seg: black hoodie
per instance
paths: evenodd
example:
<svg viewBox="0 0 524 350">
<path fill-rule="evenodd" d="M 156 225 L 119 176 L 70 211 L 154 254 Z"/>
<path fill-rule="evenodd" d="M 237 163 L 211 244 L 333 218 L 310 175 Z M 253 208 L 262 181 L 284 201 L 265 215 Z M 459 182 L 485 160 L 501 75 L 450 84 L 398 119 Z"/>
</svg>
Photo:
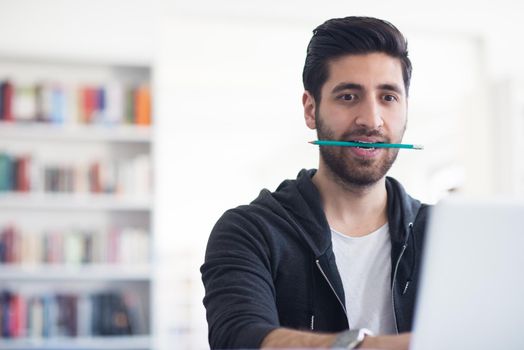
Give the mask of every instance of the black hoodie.
<svg viewBox="0 0 524 350">
<path fill-rule="evenodd" d="M 204 300 L 209 328 L 209 342 L 212 349 L 235 348 L 259 348 L 264 337 L 272 330 L 281 327 L 322 332 L 336 332 L 348 329 L 343 286 L 336 265 L 332 248 L 330 228 L 324 213 L 318 190 L 311 180 L 316 170 L 302 170 L 296 180 L 285 180 L 274 193 L 264 189 L 252 203 L 229 210 L 218 220 L 210 236 L 201 273 L 206 292 Z M 411 331 L 427 211 L 427 206 L 410 197 L 396 180 L 386 177 L 388 220 L 392 246 L 391 250 L 393 303 L 397 332 Z"/>
</svg>

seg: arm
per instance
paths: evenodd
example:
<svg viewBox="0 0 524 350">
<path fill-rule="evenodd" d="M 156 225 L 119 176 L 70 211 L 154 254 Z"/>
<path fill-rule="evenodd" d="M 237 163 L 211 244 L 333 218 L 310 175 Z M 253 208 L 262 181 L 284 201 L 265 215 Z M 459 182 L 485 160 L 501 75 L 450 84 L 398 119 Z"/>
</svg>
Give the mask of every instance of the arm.
<svg viewBox="0 0 524 350">
<path fill-rule="evenodd" d="M 262 348 L 330 348 L 336 338 L 337 334 L 324 334 L 291 330 L 289 329 L 280 328 L 272 331 L 265 337 L 262 343 Z M 365 349 L 379 349 L 402 350 L 408 350 L 411 334 L 409 333 L 404 333 L 397 335 L 371 336 L 366 336 L 358 348 Z"/>
<path fill-rule="evenodd" d="M 292 330 L 283 328 L 278 328 L 269 333 L 264 339 L 261 345 L 262 348 L 330 348 L 336 337 L 336 333 L 326 334 Z"/>
<path fill-rule="evenodd" d="M 275 301 L 275 294 L 269 250 L 263 234 L 249 214 L 242 210 L 233 209 L 227 212 L 221 217 L 213 229 L 209 239 L 204 263 L 201 269 L 205 292 L 204 302 L 209 329 L 209 339 L 210 347 L 219 349 L 230 348 L 259 348 L 264 337 L 271 331 L 279 327 L 279 319 Z"/>
</svg>

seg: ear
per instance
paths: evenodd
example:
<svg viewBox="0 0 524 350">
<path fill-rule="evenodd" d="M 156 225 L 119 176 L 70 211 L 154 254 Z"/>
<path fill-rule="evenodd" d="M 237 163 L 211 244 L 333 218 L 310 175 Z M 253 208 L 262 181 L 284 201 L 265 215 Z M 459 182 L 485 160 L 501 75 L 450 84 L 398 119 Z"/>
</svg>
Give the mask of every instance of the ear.
<svg viewBox="0 0 524 350">
<path fill-rule="evenodd" d="M 302 98 L 302 102 L 304 110 L 304 116 L 306 124 L 310 129 L 316 129 L 315 115 L 316 107 L 315 99 L 314 98 L 310 92 L 306 90 L 303 94 Z"/>
</svg>

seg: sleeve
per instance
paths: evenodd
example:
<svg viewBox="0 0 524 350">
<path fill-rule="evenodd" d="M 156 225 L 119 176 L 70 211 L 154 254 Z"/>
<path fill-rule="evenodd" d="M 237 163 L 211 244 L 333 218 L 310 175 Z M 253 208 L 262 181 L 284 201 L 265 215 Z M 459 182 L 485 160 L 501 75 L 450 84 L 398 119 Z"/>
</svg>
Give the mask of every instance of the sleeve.
<svg viewBox="0 0 524 350">
<path fill-rule="evenodd" d="M 208 332 L 210 347 L 214 349 L 239 348 L 259 348 L 265 336 L 271 331 L 279 327 L 279 320 L 275 300 L 275 291 L 272 277 L 269 251 L 262 232 L 246 212 L 238 209 L 233 209 L 225 213 L 216 224 L 211 233 L 207 246 L 204 263 L 201 268 L 202 278 L 205 289 L 204 303 L 208 324 Z"/>
</svg>

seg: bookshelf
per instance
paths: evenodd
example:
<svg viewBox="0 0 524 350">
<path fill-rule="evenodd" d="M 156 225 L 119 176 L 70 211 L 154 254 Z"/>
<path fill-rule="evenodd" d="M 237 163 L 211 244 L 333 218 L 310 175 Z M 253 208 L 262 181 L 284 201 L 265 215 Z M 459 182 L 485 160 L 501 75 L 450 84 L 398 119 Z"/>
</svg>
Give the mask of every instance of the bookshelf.
<svg viewBox="0 0 524 350">
<path fill-rule="evenodd" d="M 109 282 L 114 281 L 149 281 L 151 278 L 151 267 L 146 265 L 117 266 L 109 264 L 91 264 L 88 266 L 58 266 L 50 264 L 40 264 L 38 265 L 4 266 L 0 267 L 0 280 L 9 281 L 47 281 L 51 282 L 56 281 L 105 281 Z"/>
<path fill-rule="evenodd" d="M 34 140 L 43 141 L 47 140 L 59 142 L 86 142 L 90 141 L 99 142 L 124 143 L 142 143 L 147 144 L 151 142 L 151 131 L 149 127 L 145 127 L 125 125 L 110 126 L 86 125 L 67 126 L 61 125 L 47 125 L 37 124 L 21 125 L 5 122 L 0 122 L 0 138 L 7 140 Z"/>
<path fill-rule="evenodd" d="M 147 212 L 152 209 L 151 199 L 147 197 L 119 196 L 103 194 L 72 194 L 50 193 L 25 193 L 8 192 L 4 193 L 0 193 L 0 208 L 5 209 L 19 209 L 36 210 L 40 209 L 64 211 L 140 211 Z"/>
<path fill-rule="evenodd" d="M 151 348 L 151 342 L 150 337 L 144 336 L 120 336 L 118 337 L 107 337 L 102 339 L 91 337 L 80 337 L 72 339 L 65 338 L 48 340 L 40 339 L 7 340 L 2 342 L 2 349 L 7 350 L 45 349 L 62 350 L 91 349 L 89 350 L 139 350 Z"/>
<path fill-rule="evenodd" d="M 151 349 L 153 342 L 151 337 L 153 272 L 151 250 L 154 236 L 151 227 L 153 211 L 152 198 L 152 151 L 153 147 L 150 86 L 151 66 L 130 62 L 93 62 L 65 61 L 58 57 L 30 57 L 16 58 L 0 56 L 0 349 Z"/>
</svg>

